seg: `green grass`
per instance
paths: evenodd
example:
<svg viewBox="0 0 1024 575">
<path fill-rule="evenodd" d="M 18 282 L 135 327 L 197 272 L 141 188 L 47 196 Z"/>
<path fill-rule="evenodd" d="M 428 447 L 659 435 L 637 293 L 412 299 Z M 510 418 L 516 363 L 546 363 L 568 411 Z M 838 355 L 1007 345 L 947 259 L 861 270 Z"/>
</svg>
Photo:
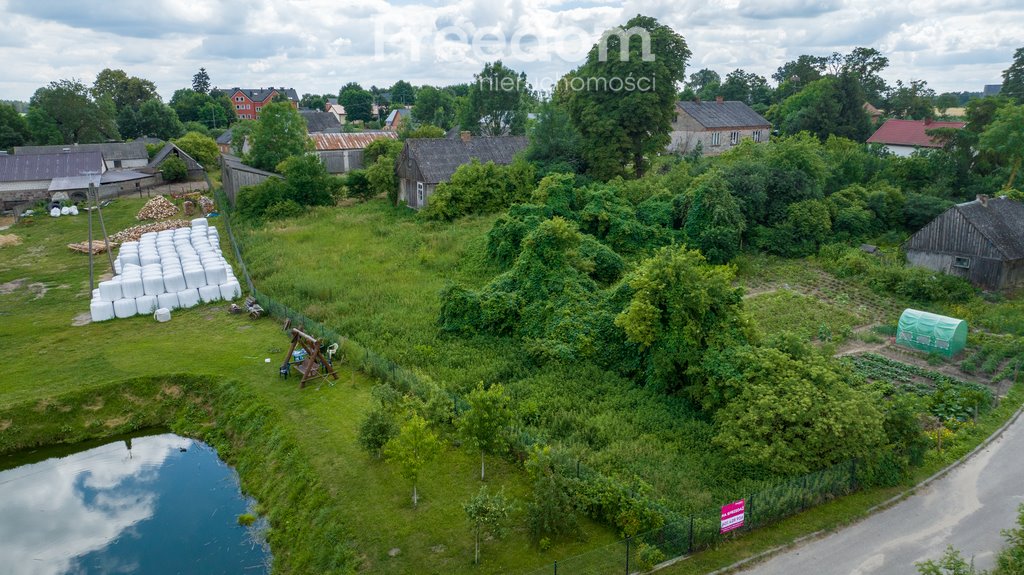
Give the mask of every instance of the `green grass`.
<svg viewBox="0 0 1024 575">
<path fill-rule="evenodd" d="M 0 453 L 49 443 L 98 438 L 153 425 L 168 425 L 180 432 L 192 430 L 218 444 L 217 436 L 230 430 L 181 423 L 180 403 L 160 393 L 161 384 L 142 383 L 147 378 L 182 377 L 224 382 L 249 396 L 245 402 L 273 412 L 274 424 L 252 432 L 247 442 L 258 447 L 283 436 L 296 445 L 300 469 L 316 483 L 305 486 L 300 476 L 281 478 L 279 486 L 261 486 L 261 456 L 235 440 L 219 440 L 231 463 L 238 465 L 244 488 L 255 493 L 271 515 L 278 538 L 270 537 L 276 557 L 293 557 L 279 566 L 308 565 L 329 529 L 313 526 L 297 531 L 289 527 L 289 508 L 273 500 L 293 501 L 274 493 L 294 489 L 298 497 L 322 497 L 333 513 L 326 520 L 342 529 L 343 541 L 326 542 L 356 553 L 361 564 L 375 572 L 488 573 L 527 569 L 614 539 L 612 531 L 586 522 L 586 539 L 561 541 L 542 554 L 519 526 L 504 540 L 485 542 L 481 567 L 472 566 L 472 536 L 460 505 L 480 488 L 477 455 L 452 447 L 423 474 L 420 509 L 411 508 L 411 486 L 388 464 L 374 459 L 356 448 L 355 429 L 370 400 L 371 379 L 345 366 L 339 366 L 340 381 L 299 390 L 296 379 L 280 381 L 277 370 L 290 342 L 277 321 L 227 314 L 225 303 L 175 311 L 170 323 L 158 323 L 145 316 L 73 327 L 74 316 L 88 312 L 88 256 L 70 251 L 65 244 L 86 240 L 86 218 L 44 218 L 3 231 L 21 237 L 21 245 L 0 248 L 0 284 L 7 285 L 0 297 L 0 358 L 6 374 L 0 381 Z M 518 466 L 488 457 L 488 484 L 521 499 L 528 489 L 524 473 Z M 103 211 L 109 233 L 140 223 L 133 217 L 146 199 L 119 199 Z M 104 256 L 97 258 L 97 277 L 109 267 Z M 387 556 L 391 548 L 402 549 L 397 558 Z M 522 526 L 522 504 L 514 522 Z M 236 412 L 236 404 L 222 406 Z"/>
<path fill-rule="evenodd" d="M 763 334 L 769 334 L 784 330 L 789 331 L 808 341 L 822 341 L 822 335 L 826 335 L 828 341 L 841 342 L 848 338 L 853 328 L 866 323 L 866 318 L 841 306 L 828 303 L 813 297 L 783 289 L 776 291 L 752 296 L 745 300 L 745 306 L 757 326 Z"/>
</svg>

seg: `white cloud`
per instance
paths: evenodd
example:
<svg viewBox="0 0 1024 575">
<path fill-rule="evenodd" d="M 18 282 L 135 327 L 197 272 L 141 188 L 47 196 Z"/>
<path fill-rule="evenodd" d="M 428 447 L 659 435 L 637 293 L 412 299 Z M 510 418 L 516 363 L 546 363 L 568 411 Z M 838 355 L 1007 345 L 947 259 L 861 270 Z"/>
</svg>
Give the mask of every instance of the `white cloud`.
<svg viewBox="0 0 1024 575">
<path fill-rule="evenodd" d="M 682 34 L 693 52 L 689 72 L 707 66 L 724 75 L 737 67 L 769 77 L 777 67 L 801 54 L 823 55 L 860 46 L 876 46 L 891 59 L 886 78 L 924 78 L 935 90 L 981 90 L 981 84 L 997 82 L 1024 37 L 1024 8 L 1017 0 L 917 0 L 887 5 L 865 0 L 782 0 L 770 3 L 750 0 L 457 0 L 451 3 L 428 0 L 310 0 L 298 3 L 275 0 L 253 0 L 241 11 L 225 0 L 156 0 L 144 6 L 125 0 L 0 0 L 0 98 L 28 99 L 36 88 L 56 79 L 76 77 L 88 83 L 106 66 L 155 81 L 165 100 L 177 89 L 190 85 L 192 75 L 203 65 L 217 86 L 289 85 L 301 92 L 334 93 L 347 81 L 387 87 L 401 78 L 417 84 L 469 82 L 487 60 L 499 58 L 533 78 L 557 78 L 575 67 L 604 30 L 621 24 L 638 13 L 653 16 Z M 497 50 L 482 50 L 485 40 L 503 39 Z M 445 29 L 460 31 L 443 39 Z"/>
</svg>

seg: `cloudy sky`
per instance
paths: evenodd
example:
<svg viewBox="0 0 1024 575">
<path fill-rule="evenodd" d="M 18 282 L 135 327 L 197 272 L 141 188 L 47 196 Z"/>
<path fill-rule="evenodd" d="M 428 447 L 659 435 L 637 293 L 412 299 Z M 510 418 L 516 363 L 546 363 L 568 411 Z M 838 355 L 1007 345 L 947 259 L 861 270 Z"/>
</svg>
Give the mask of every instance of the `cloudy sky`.
<svg viewBox="0 0 1024 575">
<path fill-rule="evenodd" d="M 876 47 L 890 58 L 887 81 L 923 79 L 936 91 L 980 90 L 983 84 L 998 83 L 1016 48 L 1024 46 L 1024 4 L 1017 0 L 909 0 L 890 2 L 859 0 L 456 0 L 255 0 L 228 2 L 209 0 L 0 0 L 0 99 L 28 99 L 37 87 L 60 78 L 78 78 L 90 84 L 102 68 L 118 68 L 155 82 L 166 102 L 175 89 L 190 86 L 192 75 L 203 65 L 216 87 L 288 86 L 302 93 L 335 93 L 348 81 L 385 87 L 402 78 L 417 85 L 468 82 L 486 61 L 498 59 L 527 74 L 536 88 L 545 86 L 579 64 L 586 51 L 606 29 L 621 24 L 638 13 L 656 17 L 685 37 L 693 53 L 687 73 L 708 66 L 723 75 L 738 67 L 770 77 L 777 67 L 801 54 L 825 55 L 859 46 Z"/>
</svg>

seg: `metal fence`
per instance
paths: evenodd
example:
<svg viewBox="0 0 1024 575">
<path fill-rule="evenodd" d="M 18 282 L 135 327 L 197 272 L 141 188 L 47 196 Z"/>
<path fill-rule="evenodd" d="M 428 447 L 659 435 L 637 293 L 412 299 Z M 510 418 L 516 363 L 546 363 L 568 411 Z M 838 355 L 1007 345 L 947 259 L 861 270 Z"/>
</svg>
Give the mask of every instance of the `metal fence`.
<svg viewBox="0 0 1024 575">
<path fill-rule="evenodd" d="M 771 524 L 811 507 L 852 492 L 858 488 L 856 461 L 851 461 L 802 476 L 767 485 L 753 493 L 737 494 L 736 499 L 745 498 L 744 524 L 741 529 L 725 534 L 720 533 L 720 507 L 709 508 L 700 513 L 684 516 L 665 508 L 657 509 L 668 520 L 664 526 L 573 556 L 557 560 L 521 575 L 604 575 L 627 574 L 646 571 L 665 558 L 679 557 L 715 546 L 740 532 Z M 222 192 L 216 192 L 221 215 L 244 279 L 251 294 L 272 317 L 291 320 L 291 325 L 325 341 L 338 343 L 341 353 L 359 370 L 402 391 L 425 397 L 428 385 L 419 375 L 359 344 L 320 322 L 296 311 L 256 289 L 243 260 L 241 247 L 230 225 L 229 207 Z M 560 465 L 559 474 L 585 481 L 604 474 L 590 468 L 577 459 Z M 534 443 L 527 434 L 519 434 L 513 448 L 521 458 L 532 451 Z M 459 395 L 443 390 L 450 398 L 453 418 L 469 407 Z"/>
</svg>

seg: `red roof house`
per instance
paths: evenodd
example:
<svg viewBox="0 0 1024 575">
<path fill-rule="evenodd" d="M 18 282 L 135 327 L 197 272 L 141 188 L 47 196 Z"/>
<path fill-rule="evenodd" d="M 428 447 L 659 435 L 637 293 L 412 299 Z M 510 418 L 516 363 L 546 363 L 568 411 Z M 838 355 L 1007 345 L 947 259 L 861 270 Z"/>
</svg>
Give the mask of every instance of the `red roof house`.
<svg viewBox="0 0 1024 575">
<path fill-rule="evenodd" d="M 889 119 L 866 141 L 870 143 L 882 144 L 891 152 L 899 156 L 908 156 L 918 149 L 923 148 L 941 148 L 942 144 L 929 135 L 927 131 L 943 128 L 964 129 L 965 122 L 938 122 L 930 120 L 905 120 Z"/>
</svg>

